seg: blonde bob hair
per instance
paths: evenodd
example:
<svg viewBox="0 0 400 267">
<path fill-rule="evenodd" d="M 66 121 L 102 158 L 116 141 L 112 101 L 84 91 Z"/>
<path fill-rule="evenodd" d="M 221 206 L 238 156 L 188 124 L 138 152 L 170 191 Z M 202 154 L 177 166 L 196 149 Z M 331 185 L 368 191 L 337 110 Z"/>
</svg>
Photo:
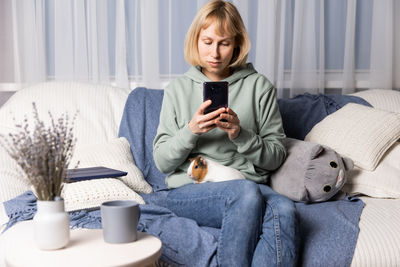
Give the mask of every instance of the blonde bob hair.
<svg viewBox="0 0 400 267">
<path fill-rule="evenodd" d="M 234 38 L 235 49 L 229 67 L 233 68 L 243 66 L 246 62 L 250 47 L 250 40 L 240 14 L 235 6 L 228 2 L 220 0 L 212 0 L 206 4 L 199 10 L 192 23 L 185 37 L 184 50 L 184 56 L 186 61 L 191 65 L 195 66 L 200 65 L 200 60 L 198 50 L 198 41 L 201 30 L 207 28 L 211 23 L 216 23 L 217 34 L 222 36 L 225 31 Z"/>
</svg>

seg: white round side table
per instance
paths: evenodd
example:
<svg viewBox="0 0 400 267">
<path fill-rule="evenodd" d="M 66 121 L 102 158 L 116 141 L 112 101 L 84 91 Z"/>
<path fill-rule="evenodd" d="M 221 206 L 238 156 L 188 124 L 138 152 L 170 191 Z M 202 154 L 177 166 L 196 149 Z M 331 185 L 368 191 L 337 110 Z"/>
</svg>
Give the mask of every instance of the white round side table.
<svg viewBox="0 0 400 267">
<path fill-rule="evenodd" d="M 71 230 L 70 241 L 65 248 L 57 250 L 51 250 L 47 251 L 38 249 L 35 243 L 33 235 L 33 224 L 31 220 L 18 223 L 5 232 L 5 260 L 6 266 L 38 266 L 42 267 L 49 266 L 129 266 L 146 266 L 154 264 L 158 259 L 161 254 L 161 248 L 162 244 L 159 239 L 149 234 L 140 232 L 138 234 L 138 240 L 134 242 L 121 244 L 111 244 L 104 242 L 103 237 L 102 229 L 75 229 Z"/>
</svg>

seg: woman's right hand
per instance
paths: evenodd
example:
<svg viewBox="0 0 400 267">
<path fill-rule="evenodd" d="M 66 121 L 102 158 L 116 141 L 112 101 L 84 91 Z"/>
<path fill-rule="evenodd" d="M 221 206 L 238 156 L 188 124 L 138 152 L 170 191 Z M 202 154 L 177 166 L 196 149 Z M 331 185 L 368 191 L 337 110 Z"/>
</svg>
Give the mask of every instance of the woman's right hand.
<svg viewBox="0 0 400 267">
<path fill-rule="evenodd" d="M 207 114 L 204 114 L 204 110 L 210 105 L 211 105 L 212 100 L 207 100 L 200 105 L 198 109 L 193 116 L 193 117 L 189 123 L 189 129 L 195 134 L 202 134 L 207 132 L 215 128 L 216 128 L 215 120 L 218 118 L 221 113 L 225 112 L 225 108 L 221 108 Z"/>
</svg>

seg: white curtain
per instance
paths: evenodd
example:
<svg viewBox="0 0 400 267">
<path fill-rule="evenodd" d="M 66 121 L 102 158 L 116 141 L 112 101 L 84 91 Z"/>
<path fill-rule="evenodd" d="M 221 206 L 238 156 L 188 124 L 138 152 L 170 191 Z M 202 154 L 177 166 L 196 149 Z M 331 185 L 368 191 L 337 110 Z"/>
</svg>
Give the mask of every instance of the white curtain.
<svg viewBox="0 0 400 267">
<path fill-rule="evenodd" d="M 14 81 L 18 83 L 27 81 L 31 82 L 41 81 L 46 79 L 45 48 L 45 29 L 44 0 L 38 0 L 36 1 L 12 1 L 8 7 L 11 9 L 9 18 L 12 26 L 12 39 L 9 40 L 13 45 L 13 53 Z"/>
<path fill-rule="evenodd" d="M 11 21 L 12 15 L 10 14 L 11 6 L 11 2 L 7 1 L 0 1 L 0 83 L 5 83 L 5 82 L 9 83 L 14 80 L 14 62 L 13 58 L 12 25 L 12 19 Z"/>
<path fill-rule="evenodd" d="M 184 73 L 188 67 L 183 58 L 183 41 L 187 30 L 198 9 L 208 1 L 202 0 L 1 0 L 0 5 L 0 34 L 1 38 L 0 61 L 0 83 L 33 83 L 52 79 L 85 81 L 112 84 L 122 87 L 146 86 L 152 88 L 163 88 L 172 79 Z M 251 37 L 252 49 L 249 58 L 259 72 L 264 74 L 279 88 L 279 97 L 285 94 L 292 96 L 303 92 L 323 93 L 329 88 L 338 88 L 343 93 L 352 93 L 358 88 L 380 88 L 391 89 L 400 87 L 400 0 L 348 0 L 344 1 L 324 0 L 230 0 L 238 7 Z"/>
<path fill-rule="evenodd" d="M 376 2 L 375 0 L 373 8 L 374 15 L 372 19 L 372 27 L 371 54 L 370 82 L 372 87 L 390 89 L 394 87 L 400 88 L 400 17 L 400 1 L 396 0 L 381 0 Z"/>
</svg>

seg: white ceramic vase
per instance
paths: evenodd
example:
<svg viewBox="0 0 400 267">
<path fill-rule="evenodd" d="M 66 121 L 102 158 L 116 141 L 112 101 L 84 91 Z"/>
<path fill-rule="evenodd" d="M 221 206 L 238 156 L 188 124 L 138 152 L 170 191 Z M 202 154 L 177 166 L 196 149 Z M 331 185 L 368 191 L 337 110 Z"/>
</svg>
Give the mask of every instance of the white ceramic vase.
<svg viewBox="0 0 400 267">
<path fill-rule="evenodd" d="M 37 245 L 40 249 L 47 250 L 52 250 L 59 249 L 64 247 L 68 244 L 70 236 L 69 221 L 69 217 L 68 213 L 64 209 L 64 200 L 60 199 L 61 200 L 49 201 L 37 201 L 37 212 L 33 218 L 34 230 L 34 235 L 35 241 Z"/>
</svg>

